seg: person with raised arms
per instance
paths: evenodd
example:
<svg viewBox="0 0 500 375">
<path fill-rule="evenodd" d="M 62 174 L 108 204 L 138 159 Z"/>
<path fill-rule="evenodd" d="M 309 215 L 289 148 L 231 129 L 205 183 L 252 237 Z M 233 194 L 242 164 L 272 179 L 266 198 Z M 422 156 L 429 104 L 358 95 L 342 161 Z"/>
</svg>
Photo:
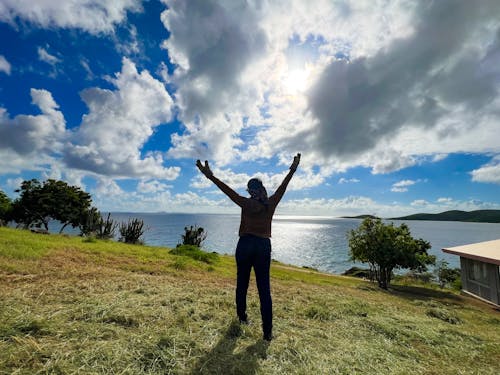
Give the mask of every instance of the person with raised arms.
<svg viewBox="0 0 500 375">
<path fill-rule="evenodd" d="M 234 202 L 241 208 L 241 218 L 239 230 L 239 239 L 235 253 L 237 268 L 236 303 L 237 315 L 241 324 L 248 323 L 246 300 L 251 270 L 254 269 L 259 296 L 262 322 L 263 338 L 268 341 L 272 340 L 272 301 L 270 288 L 271 236 L 271 229 L 272 219 L 277 206 L 284 194 L 290 181 L 300 162 L 301 155 L 299 152 L 294 158 L 289 172 L 274 194 L 269 197 L 262 181 L 257 178 L 253 178 L 248 181 L 247 188 L 250 197 L 243 197 L 213 175 L 207 160 L 203 165 L 199 159 L 196 164 L 200 171 Z"/>
</svg>

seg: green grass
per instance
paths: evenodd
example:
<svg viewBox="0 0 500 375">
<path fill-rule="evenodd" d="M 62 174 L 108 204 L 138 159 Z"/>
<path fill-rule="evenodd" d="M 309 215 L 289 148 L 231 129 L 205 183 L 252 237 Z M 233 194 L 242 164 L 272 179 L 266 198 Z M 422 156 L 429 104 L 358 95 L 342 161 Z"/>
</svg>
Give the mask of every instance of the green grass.
<svg viewBox="0 0 500 375">
<path fill-rule="evenodd" d="M 235 265 L 232 257 L 220 256 L 210 264 L 186 256 L 172 255 L 166 248 L 129 245 L 107 241 L 86 242 L 82 239 L 55 235 L 46 236 L 0 227 L 0 374 L 69 374 L 73 373 L 132 374 L 458 374 L 500 374 L 500 313 L 487 305 L 452 291 L 435 289 L 419 285 L 396 285 L 389 291 L 380 290 L 372 284 L 355 278 L 327 275 L 312 270 L 272 263 L 271 271 L 274 312 L 275 339 L 269 344 L 261 339 L 258 295 L 253 280 L 248 295 L 248 312 L 253 324 L 244 327 L 235 322 L 234 293 Z"/>
</svg>

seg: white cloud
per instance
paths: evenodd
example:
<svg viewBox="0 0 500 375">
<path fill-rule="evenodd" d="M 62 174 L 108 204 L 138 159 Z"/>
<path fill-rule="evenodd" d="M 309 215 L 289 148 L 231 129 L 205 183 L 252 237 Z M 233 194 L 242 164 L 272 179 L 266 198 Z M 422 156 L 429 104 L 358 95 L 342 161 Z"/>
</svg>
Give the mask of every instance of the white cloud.
<svg viewBox="0 0 500 375">
<path fill-rule="evenodd" d="M 429 202 L 423 199 L 418 199 L 420 200 L 415 200 L 411 202 L 411 206 L 416 207 L 424 207 L 429 206 Z"/>
<path fill-rule="evenodd" d="M 45 62 L 50 65 L 54 66 L 62 61 L 59 58 L 55 56 L 50 54 L 46 49 L 42 47 L 38 47 L 37 51 L 39 60 Z"/>
<path fill-rule="evenodd" d="M 125 21 L 128 11 L 134 12 L 138 12 L 142 10 L 142 0 L 74 0 L 56 1 L 46 0 L 33 2 L 33 0 L 2 0 L 0 3 L 0 21 L 16 24 L 18 18 L 28 21 L 40 27 L 47 28 L 57 27 L 66 28 L 78 28 L 93 34 L 102 33 L 111 33 L 116 25 Z"/>
<path fill-rule="evenodd" d="M 402 180 L 398 182 L 397 182 L 392 185 L 391 191 L 394 192 L 407 192 L 408 190 L 408 186 L 410 186 L 414 185 L 417 181 L 411 180 Z"/>
<path fill-rule="evenodd" d="M 252 175 L 249 175 L 245 173 L 235 173 L 229 169 L 221 169 L 215 168 L 213 171 L 215 176 L 225 183 L 233 189 L 239 189 L 243 191 L 246 190 L 247 184 L 250 179 L 255 177 L 261 179 L 269 195 L 271 195 L 280 186 L 288 172 L 288 170 L 278 174 L 271 174 L 258 172 Z M 324 182 L 324 176 L 318 174 L 314 174 L 310 172 L 297 172 L 292 179 L 288 186 L 287 191 L 300 190 L 306 189 L 312 187 L 317 186 Z M 200 173 L 191 181 L 191 186 L 195 188 L 208 188 L 213 186 L 213 183 Z"/>
<path fill-rule="evenodd" d="M 32 168 L 47 162 L 47 156 L 56 154 L 62 151 L 62 145 L 66 137 L 65 120 L 63 114 L 59 111 L 59 107 L 48 90 L 36 89 L 32 88 L 30 92 L 32 99 L 32 103 L 40 109 L 41 114 L 37 115 L 18 115 L 11 119 L 5 109 L 0 108 L 0 149 L 3 151 L 11 150 L 14 154 L 7 158 L 0 158 L 0 170 L 7 170 L 11 167 L 16 164 L 15 160 L 16 158 L 15 154 L 21 159 L 25 157 L 33 162 Z M 22 160 L 19 164 L 23 164 Z"/>
<path fill-rule="evenodd" d="M 22 178 L 18 177 L 19 178 L 11 178 L 7 179 L 6 184 L 7 187 L 13 190 L 19 189 L 21 186 L 21 184 L 24 180 Z"/>
<path fill-rule="evenodd" d="M 472 178 L 473 181 L 478 182 L 500 184 L 500 156 L 496 156 L 489 164 L 484 165 L 477 169 L 471 172 Z"/>
<path fill-rule="evenodd" d="M 443 204 L 451 204 L 453 203 L 453 199 L 449 197 L 442 197 L 437 199 L 437 202 Z"/>
<path fill-rule="evenodd" d="M 11 71 L 11 65 L 3 55 L 0 55 L 0 72 L 4 72 L 5 74 L 10 75 Z"/>
<path fill-rule="evenodd" d="M 172 187 L 171 186 L 161 182 L 157 180 L 140 180 L 137 186 L 137 187 L 136 191 L 140 193 L 155 193 L 165 191 Z"/>
<path fill-rule="evenodd" d="M 347 179 L 342 177 L 342 178 L 339 179 L 338 184 L 353 183 L 359 183 L 360 181 L 360 180 L 355 178 Z"/>
<path fill-rule="evenodd" d="M 161 152 L 150 152 L 141 157 L 141 149 L 152 134 L 156 126 L 170 121 L 171 115 L 172 100 L 162 83 L 155 79 L 146 71 L 138 72 L 135 64 L 128 59 L 124 57 L 122 71 L 109 80 L 117 90 L 94 88 L 84 90 L 81 94 L 82 98 L 89 108 L 89 112 L 85 115 L 79 128 L 73 135 L 71 144 L 67 144 L 65 151 L 65 161 L 68 166 L 102 175 L 120 177 L 133 177 L 156 178 L 172 180 L 177 178 L 181 169 L 177 167 L 164 167 L 165 160 Z"/>
</svg>

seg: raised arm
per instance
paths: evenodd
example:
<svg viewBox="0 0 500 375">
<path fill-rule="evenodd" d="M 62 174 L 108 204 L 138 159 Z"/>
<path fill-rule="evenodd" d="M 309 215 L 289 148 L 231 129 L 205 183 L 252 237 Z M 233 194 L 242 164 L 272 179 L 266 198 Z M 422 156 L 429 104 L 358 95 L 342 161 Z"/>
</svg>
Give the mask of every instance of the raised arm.
<svg viewBox="0 0 500 375">
<path fill-rule="evenodd" d="M 270 198 L 270 199 L 274 200 L 275 204 L 278 204 L 281 199 L 283 196 L 292 177 L 296 170 L 300 162 L 301 155 L 299 152 L 294 158 L 289 172 L 286 176 L 281 184 L 276 191 Z"/>
<path fill-rule="evenodd" d="M 210 180 L 224 193 L 235 203 L 239 206 L 243 205 L 245 199 L 223 182 L 214 176 L 209 166 L 208 161 L 205 161 L 205 164 L 203 165 L 200 160 L 197 160 L 196 165 L 203 174 Z"/>
</svg>

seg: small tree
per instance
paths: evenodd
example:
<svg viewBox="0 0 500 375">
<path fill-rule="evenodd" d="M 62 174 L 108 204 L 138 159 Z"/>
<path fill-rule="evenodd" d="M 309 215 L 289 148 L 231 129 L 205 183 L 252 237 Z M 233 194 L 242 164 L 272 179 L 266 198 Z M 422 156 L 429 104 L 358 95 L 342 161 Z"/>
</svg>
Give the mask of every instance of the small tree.
<svg viewBox="0 0 500 375">
<path fill-rule="evenodd" d="M 398 227 L 391 224 L 386 225 L 379 219 L 365 218 L 358 228 L 349 232 L 349 238 L 350 256 L 352 260 L 368 263 L 373 277 L 377 280 L 379 287 L 386 289 L 390 283 L 394 269 L 403 268 L 424 272 L 429 264 L 435 264 L 435 257 L 427 254 L 427 250 L 430 249 L 430 243 L 422 239 L 415 239 L 411 236 L 409 228 L 405 223 Z"/>
<path fill-rule="evenodd" d="M 0 226 L 6 225 L 10 220 L 11 213 L 12 209 L 12 202 L 10 198 L 2 191 L 0 189 Z"/>
<path fill-rule="evenodd" d="M 207 235 L 203 227 L 191 226 L 189 228 L 187 227 L 184 228 L 185 233 L 182 236 L 182 244 L 185 245 L 193 245 L 199 247 L 201 247 L 201 245 L 206 238 Z"/>
<path fill-rule="evenodd" d="M 119 231 L 121 236 L 119 240 L 126 243 L 137 244 L 141 244 L 142 240 L 141 238 L 145 231 L 144 224 L 143 220 L 135 218 L 133 219 L 129 219 L 128 223 L 122 222 L 120 225 Z"/>
</svg>

